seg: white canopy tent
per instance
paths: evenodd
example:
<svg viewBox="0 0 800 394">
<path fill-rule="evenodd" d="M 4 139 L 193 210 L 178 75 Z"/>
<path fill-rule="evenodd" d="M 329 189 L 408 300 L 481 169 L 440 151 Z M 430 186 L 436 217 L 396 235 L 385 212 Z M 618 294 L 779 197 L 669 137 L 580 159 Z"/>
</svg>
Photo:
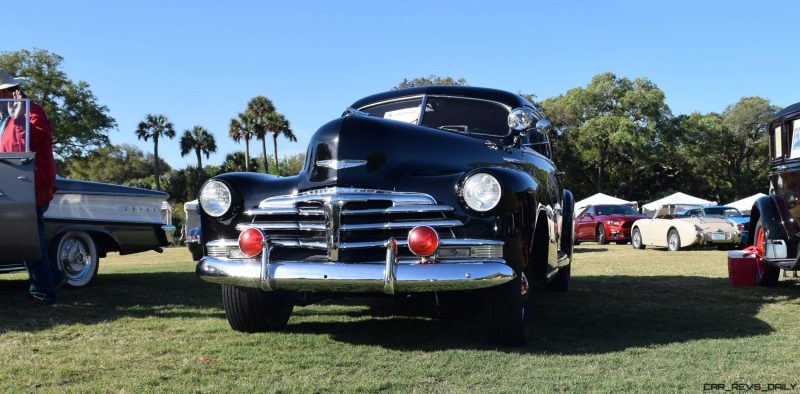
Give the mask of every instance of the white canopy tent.
<svg viewBox="0 0 800 394">
<path fill-rule="evenodd" d="M 607 204 L 622 205 L 626 205 L 630 206 L 635 209 L 638 209 L 638 203 L 625 200 L 611 196 L 601 193 L 596 194 L 575 203 L 575 211 L 574 213 L 576 217 L 584 208 L 590 205 Z"/>
<path fill-rule="evenodd" d="M 678 204 L 715 205 L 716 201 L 710 201 L 685 194 L 685 193 L 678 192 L 671 195 L 644 205 L 642 206 L 644 215 L 653 215 L 657 209 L 663 205 Z"/>
<path fill-rule="evenodd" d="M 743 199 L 726 204 L 726 206 L 730 206 L 736 208 L 744 214 L 749 215 L 753 205 L 756 200 L 767 195 L 763 193 L 758 193 L 751 196 Z"/>
</svg>

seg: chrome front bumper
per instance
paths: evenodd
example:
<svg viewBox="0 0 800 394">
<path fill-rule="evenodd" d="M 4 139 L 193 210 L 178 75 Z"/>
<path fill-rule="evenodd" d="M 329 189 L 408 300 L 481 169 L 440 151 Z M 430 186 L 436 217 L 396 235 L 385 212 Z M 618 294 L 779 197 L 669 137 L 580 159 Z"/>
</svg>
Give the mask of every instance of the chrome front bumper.
<svg viewBox="0 0 800 394">
<path fill-rule="evenodd" d="M 397 242 L 390 240 L 386 243 L 387 255 L 385 262 L 362 263 L 285 261 L 269 262 L 269 247 L 267 242 L 261 259 L 246 260 L 217 258 L 206 256 L 200 260 L 196 269 L 197 275 L 208 282 L 260 289 L 266 291 L 280 290 L 286 291 L 337 292 L 375 292 L 389 294 L 412 292 L 452 291 L 479 289 L 503 284 L 515 278 L 516 274 L 502 259 L 463 259 L 432 263 L 422 263 L 417 259 L 397 260 Z"/>
</svg>

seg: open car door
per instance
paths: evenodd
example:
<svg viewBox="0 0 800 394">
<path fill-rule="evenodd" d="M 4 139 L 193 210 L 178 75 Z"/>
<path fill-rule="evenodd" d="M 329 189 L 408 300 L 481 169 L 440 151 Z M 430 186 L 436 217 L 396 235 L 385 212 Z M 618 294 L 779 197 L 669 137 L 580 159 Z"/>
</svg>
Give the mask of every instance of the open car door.
<svg viewBox="0 0 800 394">
<path fill-rule="evenodd" d="M 34 152 L 25 153 L 0 153 L 0 227 L 4 229 L 0 238 L 0 264 L 10 264 L 33 260 L 40 258 L 40 251 L 35 204 L 34 173 Z"/>
<path fill-rule="evenodd" d="M 41 255 L 38 232 L 35 202 L 34 152 L 29 152 L 29 136 L 30 102 L 26 99 L 21 100 L 3 99 L 0 104 L 4 105 L 9 101 L 22 101 L 25 106 L 26 132 L 26 152 L 14 153 L 6 153 L 0 152 L 0 227 L 4 230 L 0 235 L 0 264 L 17 264 L 27 261 L 39 259 Z M 0 122 L 0 134 L 5 123 Z"/>
</svg>

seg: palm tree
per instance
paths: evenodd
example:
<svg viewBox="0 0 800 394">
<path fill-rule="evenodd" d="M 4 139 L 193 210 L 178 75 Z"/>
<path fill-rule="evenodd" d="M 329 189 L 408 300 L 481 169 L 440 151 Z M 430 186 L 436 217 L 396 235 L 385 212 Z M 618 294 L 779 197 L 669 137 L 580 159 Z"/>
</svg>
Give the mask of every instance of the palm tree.
<svg viewBox="0 0 800 394">
<path fill-rule="evenodd" d="M 246 112 L 244 113 L 239 113 L 237 118 L 231 119 L 229 130 L 229 136 L 237 143 L 243 140 L 245 143 L 245 171 L 250 172 L 249 140 L 254 136 L 254 121 L 252 116 Z"/>
<path fill-rule="evenodd" d="M 155 163 L 154 168 L 156 185 L 156 189 L 160 191 L 161 187 L 159 176 L 159 166 L 158 143 L 159 139 L 162 135 L 171 139 L 175 137 L 174 125 L 168 119 L 165 115 L 147 114 L 144 121 L 139 123 L 136 132 L 138 139 L 142 139 L 146 141 L 152 137 L 154 145 L 154 155 Z"/>
<path fill-rule="evenodd" d="M 202 154 L 204 154 L 208 160 L 210 153 L 215 153 L 217 148 L 214 136 L 209 133 L 208 130 L 201 126 L 196 125 L 190 130 L 185 130 L 180 142 L 181 152 L 181 157 L 185 156 L 194 149 L 198 163 L 198 169 L 202 169 Z"/>
<path fill-rule="evenodd" d="M 252 116 L 254 120 L 254 134 L 262 143 L 262 157 L 264 168 L 264 173 L 268 172 L 268 163 L 266 149 L 266 136 L 269 130 L 268 129 L 270 119 L 275 111 L 275 108 L 272 102 L 264 96 L 259 95 L 259 96 L 254 97 L 248 102 L 246 112 Z"/>
<path fill-rule="evenodd" d="M 296 143 L 297 139 L 290 127 L 289 121 L 281 114 L 275 111 L 271 119 L 270 125 L 268 128 L 273 135 L 275 166 L 276 170 L 278 169 L 278 159 L 277 140 L 280 135 L 291 141 Z"/>
</svg>

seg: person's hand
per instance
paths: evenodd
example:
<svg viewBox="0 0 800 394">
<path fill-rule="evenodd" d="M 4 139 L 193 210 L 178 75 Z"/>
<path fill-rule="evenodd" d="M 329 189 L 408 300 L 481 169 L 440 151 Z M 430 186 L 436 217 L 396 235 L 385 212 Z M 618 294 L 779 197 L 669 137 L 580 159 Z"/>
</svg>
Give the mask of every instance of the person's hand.
<svg viewBox="0 0 800 394">
<path fill-rule="evenodd" d="M 18 119 L 21 116 L 22 112 L 23 103 L 20 101 L 13 102 L 8 102 L 8 108 L 9 116 L 14 119 Z M 21 100 L 22 98 L 21 92 L 17 90 L 12 93 L 12 98 L 16 100 Z"/>
</svg>

